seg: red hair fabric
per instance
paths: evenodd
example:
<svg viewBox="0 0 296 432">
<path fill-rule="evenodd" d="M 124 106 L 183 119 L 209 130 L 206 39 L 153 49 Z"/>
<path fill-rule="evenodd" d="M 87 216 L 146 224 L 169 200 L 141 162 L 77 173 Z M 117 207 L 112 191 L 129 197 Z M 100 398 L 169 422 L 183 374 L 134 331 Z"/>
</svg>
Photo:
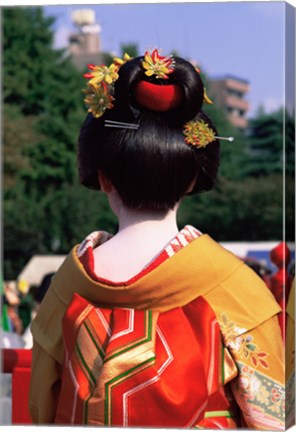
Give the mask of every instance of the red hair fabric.
<svg viewBox="0 0 296 432">
<path fill-rule="evenodd" d="M 179 105 L 182 99 L 183 94 L 180 86 L 176 84 L 160 85 L 152 83 L 145 81 L 141 81 L 136 84 L 134 91 L 134 96 L 140 105 L 153 111 L 163 112 L 168 111 L 174 108 Z"/>
</svg>

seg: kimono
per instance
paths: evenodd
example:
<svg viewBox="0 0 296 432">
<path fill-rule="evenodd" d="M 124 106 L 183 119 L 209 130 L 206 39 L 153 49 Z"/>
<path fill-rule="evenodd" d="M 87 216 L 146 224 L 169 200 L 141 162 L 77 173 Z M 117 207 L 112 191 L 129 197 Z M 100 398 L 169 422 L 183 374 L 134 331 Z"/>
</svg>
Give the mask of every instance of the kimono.
<svg viewBox="0 0 296 432">
<path fill-rule="evenodd" d="M 285 358 L 286 380 L 286 427 L 292 427 L 295 423 L 295 278 L 293 278 L 289 295 L 287 300 L 286 315 L 286 349 Z"/>
<path fill-rule="evenodd" d="M 34 423 L 81 424 L 97 426 L 156 427 L 228 429 L 245 428 L 273 430 L 285 430 L 285 380 L 283 362 L 283 343 L 277 318 L 280 308 L 262 280 L 241 261 L 206 234 L 202 234 L 188 225 L 141 274 L 127 282 L 115 283 L 97 278 L 92 273 L 92 247 L 108 240 L 109 234 L 101 232 L 92 234 L 79 246 L 74 247 L 55 276 L 32 326 L 34 342 L 30 400 L 30 411 Z M 84 262 L 82 257 L 89 253 L 89 259 Z"/>
</svg>

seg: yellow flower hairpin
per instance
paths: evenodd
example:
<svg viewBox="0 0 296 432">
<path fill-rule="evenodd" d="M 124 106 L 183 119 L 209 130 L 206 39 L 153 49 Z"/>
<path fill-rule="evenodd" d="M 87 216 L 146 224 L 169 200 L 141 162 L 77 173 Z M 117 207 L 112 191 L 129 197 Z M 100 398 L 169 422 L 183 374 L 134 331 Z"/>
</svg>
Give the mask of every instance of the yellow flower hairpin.
<svg viewBox="0 0 296 432">
<path fill-rule="evenodd" d="M 108 67 L 104 65 L 99 66 L 91 64 L 88 64 L 88 68 L 92 71 L 89 73 L 84 74 L 85 79 L 86 78 L 90 78 L 89 84 L 95 85 L 104 81 L 108 84 L 110 85 L 118 79 L 118 66 L 113 63 Z"/>
<path fill-rule="evenodd" d="M 132 57 L 128 55 L 130 54 L 125 53 L 123 57 L 123 59 L 122 59 L 118 57 L 113 58 L 114 64 L 119 67 L 120 67 L 127 62 L 133 59 L 132 58 Z"/>
<path fill-rule="evenodd" d="M 99 86 L 94 85 L 88 82 L 88 85 L 84 92 L 86 95 L 84 101 L 89 112 L 92 113 L 95 118 L 99 118 L 104 114 L 105 110 L 113 108 L 113 104 L 114 98 L 109 92 L 108 86 L 104 82 Z"/>
<path fill-rule="evenodd" d="M 160 56 L 157 49 L 156 49 L 151 53 L 148 51 L 145 52 L 144 60 L 142 63 L 142 65 L 145 70 L 145 75 L 149 76 L 149 77 L 154 75 L 158 79 L 169 79 L 168 75 L 174 71 L 175 64 L 172 56 L 164 57 L 165 56 Z"/>
<path fill-rule="evenodd" d="M 215 132 L 202 120 L 198 121 L 191 120 L 185 124 L 183 129 L 183 133 L 185 137 L 185 142 L 188 144 L 193 146 L 197 148 L 203 148 L 212 142 L 218 139 L 223 140 L 232 141 L 235 139 L 232 137 L 223 137 L 215 136 Z"/>
<path fill-rule="evenodd" d="M 112 109 L 114 100 L 113 95 L 113 87 L 115 82 L 119 77 L 118 72 L 121 66 L 132 58 L 128 54 L 124 54 L 123 59 L 114 57 L 113 62 L 110 66 L 89 64 L 88 67 L 91 71 L 83 75 L 84 77 L 90 79 L 84 92 L 86 96 L 84 101 L 89 112 L 91 112 L 95 118 L 101 117 L 104 113 L 106 109 Z"/>
</svg>

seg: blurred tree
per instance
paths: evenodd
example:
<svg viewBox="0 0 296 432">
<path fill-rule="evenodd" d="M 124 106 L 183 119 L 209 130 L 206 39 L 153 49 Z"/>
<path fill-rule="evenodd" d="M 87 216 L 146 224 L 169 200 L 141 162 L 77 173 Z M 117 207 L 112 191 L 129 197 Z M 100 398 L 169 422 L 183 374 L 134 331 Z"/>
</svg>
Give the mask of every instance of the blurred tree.
<svg viewBox="0 0 296 432">
<path fill-rule="evenodd" d="M 52 48 L 53 34 L 51 27 L 53 19 L 44 17 L 42 8 L 4 8 L 3 13 L 3 75 L 4 101 L 10 108 L 6 110 L 6 115 L 4 125 L 4 148 L 12 147 L 9 131 L 20 119 L 23 133 L 17 137 L 19 141 L 19 154 L 25 157 L 27 163 L 22 167 L 16 166 L 20 176 L 26 184 L 26 193 L 36 190 L 43 194 L 49 189 L 73 182 L 76 173 L 75 146 L 79 128 L 84 115 L 81 93 L 79 89 L 83 87 L 83 79 L 62 50 L 56 50 Z M 33 134 L 36 139 L 31 139 Z"/>
<path fill-rule="evenodd" d="M 67 254 L 73 246 L 81 241 L 91 232 L 99 229 L 114 233 L 117 228 L 117 221 L 109 206 L 106 196 L 95 191 L 91 191 L 76 183 L 71 185 L 50 190 L 42 197 L 33 194 L 27 195 L 23 183 L 19 182 L 5 193 L 3 213 L 4 217 L 4 271 L 5 279 L 15 279 L 31 256 L 35 254 Z"/>
<path fill-rule="evenodd" d="M 44 17 L 41 9 L 37 8 L 3 8 L 3 96 L 4 102 L 17 105 L 24 114 L 38 114 L 44 111 L 48 94 L 48 76 L 51 72 L 51 66 L 57 58 L 57 53 L 51 49 L 53 37 L 50 27 L 53 23 L 53 19 Z"/>
<path fill-rule="evenodd" d="M 15 279 L 32 255 L 46 253 L 47 251 L 43 244 L 44 229 L 49 221 L 48 221 L 38 200 L 27 196 L 24 189 L 24 185 L 19 181 L 15 186 L 9 189 L 4 196 L 3 210 L 4 232 L 3 240 L 4 254 L 4 279 L 11 280 Z"/>
<path fill-rule="evenodd" d="M 247 178 L 237 181 L 229 180 L 221 178 L 215 189 L 210 192 L 192 197 L 187 197 L 180 208 L 179 217 L 179 223 L 181 226 L 187 223 L 194 225 L 203 232 L 207 232 L 214 238 L 219 241 L 257 241 L 278 240 L 283 238 L 284 227 L 283 222 L 283 176 L 279 174 L 256 178 Z M 293 214 L 289 213 L 287 216 L 287 225 L 290 232 L 293 228 Z M 289 188 L 294 187 L 289 181 Z"/>
<path fill-rule="evenodd" d="M 130 55 L 133 59 L 134 58 L 139 56 L 139 51 L 138 44 L 136 43 L 130 43 L 126 44 L 121 44 L 120 48 L 121 52 L 121 56 L 122 56 L 126 53 Z"/>
<path fill-rule="evenodd" d="M 285 140 L 284 144 L 285 164 L 285 170 L 287 175 L 293 177 L 295 176 L 295 131 L 296 133 L 295 126 L 295 112 L 290 114 L 286 109 L 283 113 L 284 115 L 284 126 Z M 294 196 L 295 199 L 295 193 Z"/>
<path fill-rule="evenodd" d="M 44 245 L 48 251 L 57 253 L 58 252 L 68 253 L 73 246 L 84 239 L 89 233 L 97 229 L 101 229 L 114 233 L 117 227 L 117 220 L 109 206 L 106 196 L 95 191 L 90 190 L 76 183 L 76 184 L 69 186 L 64 190 L 54 190 L 47 194 L 42 201 L 42 207 L 48 219 L 53 221 L 51 225 L 51 230 L 44 230 Z"/>
<path fill-rule="evenodd" d="M 180 52 L 179 54 L 178 50 L 175 49 L 169 54 L 175 57 L 181 57 Z"/>
<path fill-rule="evenodd" d="M 206 114 L 210 117 L 218 131 L 219 136 L 224 137 L 233 137 L 234 141 L 230 142 L 225 140 L 220 140 L 220 152 L 221 156 L 220 169 L 220 175 L 225 178 L 235 180 L 241 179 L 246 176 L 245 165 L 248 158 L 246 151 L 246 147 L 245 136 L 231 124 L 224 111 L 214 104 L 210 105 L 204 104 L 203 108 Z"/>
<path fill-rule="evenodd" d="M 257 116 L 250 120 L 248 137 L 247 142 L 247 147 L 249 156 L 249 160 L 246 167 L 246 174 L 251 175 L 260 176 L 275 173 L 282 173 L 285 168 L 287 174 L 292 173 L 294 169 L 294 136 L 295 120 L 290 117 L 282 108 L 269 114 L 265 113 L 262 107 L 258 111 Z M 288 159 L 284 160 L 285 150 Z"/>
<path fill-rule="evenodd" d="M 47 207 L 44 200 L 48 193 L 58 190 L 63 190 L 66 197 L 68 187 L 76 181 L 76 142 L 80 126 L 85 115 L 81 90 L 85 82 L 63 51 L 52 48 L 53 34 L 51 27 L 53 19 L 44 17 L 42 8 L 3 8 L 3 85 L 4 115 L 3 128 L 4 150 L 4 198 L 3 215 L 5 236 L 4 243 L 4 269 L 6 278 L 15 278 L 24 264 L 33 254 L 54 251 L 46 242 L 46 237 L 55 230 L 55 225 L 62 225 L 63 213 L 58 214 L 55 220 L 48 218 L 44 212 Z M 67 251 L 59 249 L 60 254 Z M 63 240 L 59 239 L 60 244 L 64 244 Z"/>
<path fill-rule="evenodd" d="M 15 185 L 19 178 L 19 173 L 24 170 L 31 170 L 31 164 L 29 158 L 25 155 L 23 143 L 31 143 L 33 146 L 39 138 L 38 134 L 35 129 L 37 120 L 37 117 L 32 115 L 25 117 L 20 111 L 18 105 L 4 104 L 3 109 L 3 141 L 5 144 L 3 147 L 3 169 L 4 173 L 3 182 L 4 190 Z"/>
</svg>

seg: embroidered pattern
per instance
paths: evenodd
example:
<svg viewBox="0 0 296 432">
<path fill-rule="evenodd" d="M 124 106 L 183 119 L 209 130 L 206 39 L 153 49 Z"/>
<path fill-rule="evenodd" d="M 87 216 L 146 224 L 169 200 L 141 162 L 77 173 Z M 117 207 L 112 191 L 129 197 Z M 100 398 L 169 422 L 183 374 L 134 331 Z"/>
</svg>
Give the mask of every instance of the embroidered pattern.
<svg viewBox="0 0 296 432">
<path fill-rule="evenodd" d="M 97 246 L 105 242 L 112 237 L 112 235 L 104 231 L 94 231 L 86 237 L 83 241 L 79 246 L 77 250 L 77 255 L 79 258 L 89 249 L 93 249 Z"/>
<path fill-rule="evenodd" d="M 246 329 L 238 327 L 236 323 L 230 320 L 227 315 L 224 313 L 221 314 L 219 323 L 221 328 L 222 333 L 224 336 L 226 341 L 226 345 L 233 351 L 237 353 L 241 360 L 250 360 L 254 368 L 261 367 L 265 369 L 269 369 L 269 365 L 267 359 L 268 353 L 261 351 L 258 345 L 254 341 L 252 335 L 246 335 L 242 336 L 242 334 L 246 332 Z"/>
<path fill-rule="evenodd" d="M 261 425 L 270 426 L 272 429 L 277 428 L 281 429 L 281 427 L 284 423 L 285 419 L 285 389 L 280 383 L 252 368 L 243 363 L 237 363 L 240 372 L 239 377 L 234 383 L 233 390 L 240 405 L 245 407 L 246 413 L 256 419 L 256 425 L 260 428 Z"/>
<path fill-rule="evenodd" d="M 233 382 L 232 389 L 236 399 L 243 411 L 246 419 L 252 419 L 252 428 L 261 429 L 282 430 L 285 426 L 285 389 L 281 383 L 263 373 L 269 369 L 269 364 L 267 359 L 268 353 L 261 350 L 251 334 L 248 334 L 246 329 L 240 327 L 223 312 L 219 318 L 219 322 L 226 346 L 229 348 L 236 362 L 239 372 L 238 376 Z"/>
<path fill-rule="evenodd" d="M 170 257 L 172 256 L 181 249 L 189 244 L 193 239 L 198 238 L 201 234 L 202 233 L 192 226 L 188 225 L 187 225 L 181 230 L 178 234 L 169 244 L 165 249 L 166 254 Z"/>
<path fill-rule="evenodd" d="M 286 409 L 286 422 L 287 428 L 290 427 L 295 424 L 295 375 L 295 371 L 293 371 L 288 379 L 286 383 L 286 402 L 287 400 Z"/>
</svg>

